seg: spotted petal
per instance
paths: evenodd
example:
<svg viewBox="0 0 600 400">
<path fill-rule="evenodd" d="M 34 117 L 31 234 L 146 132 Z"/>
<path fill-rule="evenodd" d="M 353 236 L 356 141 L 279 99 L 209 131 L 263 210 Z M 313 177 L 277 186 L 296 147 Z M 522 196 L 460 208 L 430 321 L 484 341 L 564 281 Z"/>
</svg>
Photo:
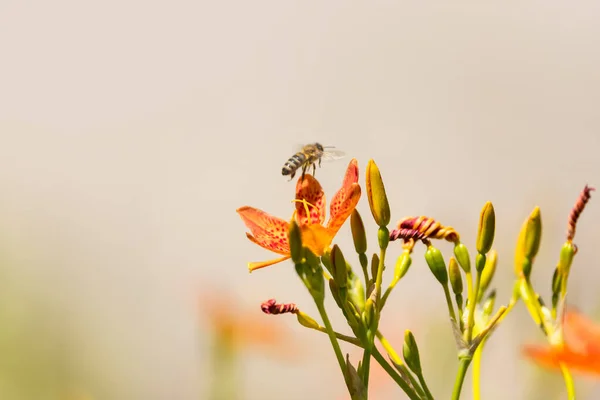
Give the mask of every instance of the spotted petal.
<svg viewBox="0 0 600 400">
<path fill-rule="evenodd" d="M 261 210 L 249 206 L 245 206 L 236 210 L 251 233 L 247 233 L 247 237 L 255 243 L 264 248 L 279 254 L 286 255 L 290 255 L 290 250 L 288 238 L 289 222 L 270 215 Z"/>
<path fill-rule="evenodd" d="M 361 189 L 358 183 L 358 164 L 356 159 L 352 159 L 349 164 L 344 178 L 343 185 L 333 197 L 330 207 L 330 218 L 328 224 L 328 228 L 335 234 L 351 214 L 358 203 L 361 195 Z"/>
<path fill-rule="evenodd" d="M 303 179 L 299 179 L 296 188 L 296 201 L 297 219 L 300 225 L 317 224 L 322 225 L 325 220 L 326 204 L 325 194 L 319 182 L 311 175 L 305 175 Z"/>
</svg>

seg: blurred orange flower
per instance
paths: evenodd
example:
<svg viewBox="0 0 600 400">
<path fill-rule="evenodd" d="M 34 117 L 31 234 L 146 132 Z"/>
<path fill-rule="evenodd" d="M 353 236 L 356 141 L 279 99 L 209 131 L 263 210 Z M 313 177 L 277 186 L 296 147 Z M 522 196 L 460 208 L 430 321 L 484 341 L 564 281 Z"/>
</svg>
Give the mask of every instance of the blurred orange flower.
<svg viewBox="0 0 600 400">
<path fill-rule="evenodd" d="M 566 311 L 562 327 L 563 331 L 563 342 L 552 346 L 544 346 L 528 345 L 524 347 L 523 351 L 524 355 L 542 366 L 549 368 L 560 368 L 560 363 L 564 363 L 568 368 L 578 372 L 598 376 L 600 376 L 600 325 L 590 320 L 581 314 L 575 311 Z"/>
<path fill-rule="evenodd" d="M 203 295 L 200 300 L 201 312 L 206 319 L 207 324 L 220 344 L 232 350 L 238 351 L 244 349 L 260 349 L 262 355 L 266 351 L 270 351 L 276 356 L 295 357 L 294 350 L 289 344 L 290 333 L 283 324 L 261 318 L 259 321 L 260 306 L 255 307 L 256 313 L 252 312 L 245 307 L 241 307 L 241 302 L 235 302 L 230 296 L 219 294 L 214 291 Z"/>
<path fill-rule="evenodd" d="M 358 164 L 356 159 L 352 159 L 348 165 L 342 186 L 333 197 L 330 209 L 330 216 L 327 225 L 323 225 L 325 220 L 326 206 L 325 194 L 319 182 L 312 175 L 306 175 L 304 179 L 298 180 L 296 187 L 296 209 L 294 216 L 301 229 L 303 244 L 317 256 L 321 256 L 330 245 L 336 234 L 357 205 L 361 194 L 361 189 L 358 183 Z M 283 256 L 277 259 L 261 262 L 249 262 L 248 267 L 250 272 L 290 259 L 290 249 L 288 237 L 289 222 L 252 207 L 245 206 L 236 210 L 251 233 L 246 233 L 249 240 L 266 249 Z"/>
</svg>

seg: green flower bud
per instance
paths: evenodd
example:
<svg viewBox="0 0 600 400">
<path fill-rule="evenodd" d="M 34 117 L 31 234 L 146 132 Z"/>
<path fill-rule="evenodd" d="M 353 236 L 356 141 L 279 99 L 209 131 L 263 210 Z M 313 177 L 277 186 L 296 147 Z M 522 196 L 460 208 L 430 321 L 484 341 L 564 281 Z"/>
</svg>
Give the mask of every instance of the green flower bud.
<svg viewBox="0 0 600 400">
<path fill-rule="evenodd" d="M 446 267 L 445 262 L 441 253 L 438 249 L 430 245 L 427 249 L 425 256 L 426 261 L 431 271 L 438 281 L 443 285 L 447 285 L 448 281 L 448 275 Z"/>
<path fill-rule="evenodd" d="M 301 233 L 300 229 L 296 221 L 291 221 L 288 232 L 291 258 L 293 262 L 297 264 L 302 262 L 304 255 Z"/>
<path fill-rule="evenodd" d="M 341 250 L 338 245 L 334 245 L 331 252 L 331 257 L 333 264 L 333 268 L 334 278 L 339 288 L 345 288 L 347 285 L 347 280 L 348 274 L 346 261 L 343 255 Z"/>
<path fill-rule="evenodd" d="M 486 262 L 486 256 L 485 254 L 477 253 L 475 260 L 476 270 L 478 274 L 481 274 L 485 266 Z"/>
<path fill-rule="evenodd" d="M 316 329 L 318 330 L 320 326 L 319 325 L 315 320 L 306 314 L 300 311 L 299 310 L 296 314 L 298 322 L 303 326 L 312 329 Z"/>
<path fill-rule="evenodd" d="M 462 276 L 458 265 L 455 258 L 451 257 L 449 261 L 449 265 L 448 267 L 449 273 L 449 277 L 452 288 L 455 295 L 462 295 L 463 289 L 463 285 Z"/>
<path fill-rule="evenodd" d="M 412 259 L 409 251 L 404 251 L 398 258 L 395 266 L 393 282 L 398 282 L 407 272 L 412 262 Z"/>
<path fill-rule="evenodd" d="M 467 247 L 459 242 L 455 244 L 454 251 L 455 256 L 458 263 L 465 273 L 470 273 L 471 268 L 470 259 L 469 253 Z"/>
<path fill-rule="evenodd" d="M 531 271 L 533 261 L 539 249 L 542 231 L 542 226 L 539 206 L 535 208 L 523 225 L 518 237 L 515 255 L 515 272 L 518 277 L 522 277 L 529 278 Z"/>
<path fill-rule="evenodd" d="M 410 330 L 406 330 L 405 333 L 403 348 L 403 356 L 407 365 L 416 375 L 420 376 L 422 373 L 418 348 L 415 338 Z"/>
<path fill-rule="evenodd" d="M 371 271 L 373 279 L 374 280 L 377 275 L 377 274 L 379 267 L 379 258 L 377 254 L 375 252 L 372 257 L 371 264 Z"/>
<path fill-rule="evenodd" d="M 478 229 L 476 246 L 478 252 L 482 254 L 486 254 L 490 249 L 493 243 L 495 232 L 495 212 L 493 206 L 491 202 L 487 202 L 484 206 L 481 212 L 479 222 Z"/>
<path fill-rule="evenodd" d="M 390 208 L 386 194 L 385 188 L 381 176 L 379 169 L 373 160 L 369 160 L 366 173 L 366 186 L 368 199 L 371 211 L 375 221 L 380 227 L 384 227 L 389 224 L 391 216 Z"/>
<path fill-rule="evenodd" d="M 480 292 L 479 299 L 481 296 L 486 291 L 490 284 L 492 280 L 495 273 L 497 262 L 497 252 L 493 249 L 488 255 L 486 260 L 485 265 L 481 274 L 480 283 Z"/>
<path fill-rule="evenodd" d="M 566 242 L 561 249 L 560 256 L 560 264 L 561 275 L 564 277 L 568 276 L 573 259 L 576 251 L 574 245 L 570 242 Z"/>
<path fill-rule="evenodd" d="M 358 211 L 354 209 L 351 215 L 351 228 L 355 249 L 358 254 L 364 254 L 367 250 L 367 241 L 365 229 L 362 219 Z"/>
</svg>

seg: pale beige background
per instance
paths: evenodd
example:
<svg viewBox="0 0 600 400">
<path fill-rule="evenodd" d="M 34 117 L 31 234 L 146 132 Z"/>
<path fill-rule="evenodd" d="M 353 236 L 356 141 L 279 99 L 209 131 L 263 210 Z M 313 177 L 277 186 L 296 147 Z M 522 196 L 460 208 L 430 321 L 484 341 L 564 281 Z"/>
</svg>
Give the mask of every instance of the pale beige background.
<svg viewBox="0 0 600 400">
<path fill-rule="evenodd" d="M 258 304 L 269 297 L 296 304 L 315 315 L 313 304 L 288 263 L 248 275 L 246 261 L 266 259 L 270 254 L 247 241 L 235 209 L 247 203 L 288 218 L 293 187 L 279 172 L 284 161 L 304 142 L 317 140 L 337 146 L 359 160 L 362 175 L 368 158 L 375 158 L 382 171 L 396 218 L 425 213 L 457 228 L 472 246 L 479 210 L 485 201 L 493 200 L 498 217 L 497 230 L 499 301 L 506 302 L 510 293 L 512 248 L 521 222 L 535 205 L 541 205 L 545 232 L 534 275 L 540 291 L 546 295 L 570 207 L 585 183 L 600 185 L 600 50 L 600 2 L 520 1 L 504 2 L 308 1 L 21 1 L 1 0 L 0 15 L 0 243 L 3 314 L 1 349 L 13 358 L 1 357 L 0 389 L 8 398 L 22 392 L 30 373 L 48 382 L 71 382 L 95 393 L 98 399 L 201 399 L 207 386 L 207 330 L 199 319 L 195 297 L 207 286 L 223 286 L 262 319 Z M 443 398 L 454 378 L 453 343 L 445 318 L 442 293 L 418 254 L 412 270 L 393 296 L 385 324 L 399 336 L 408 327 L 415 329 L 435 394 Z M 245 361 L 245 399 L 335 399 L 344 394 L 335 361 L 324 337 L 298 328 L 291 317 L 279 319 L 295 333 L 291 343 L 305 339 L 319 358 L 291 365 L 253 355 Z M 538 372 L 518 356 L 521 343 L 542 339 L 521 306 L 495 334 L 483 364 L 484 399 L 536 399 L 528 382 Z M 600 204 L 594 198 L 581 223 L 576 241 L 581 249 L 572 273 L 571 302 L 596 317 L 598 270 L 597 245 L 600 234 Z M 339 183 L 347 161 L 329 164 L 317 172 L 330 198 Z M 581 394 L 594 398 L 593 383 L 579 379 Z M 339 241 L 351 253 L 347 226 Z M 358 208 L 369 218 L 365 197 Z M 565 398 L 559 381 L 555 398 Z"/>
</svg>

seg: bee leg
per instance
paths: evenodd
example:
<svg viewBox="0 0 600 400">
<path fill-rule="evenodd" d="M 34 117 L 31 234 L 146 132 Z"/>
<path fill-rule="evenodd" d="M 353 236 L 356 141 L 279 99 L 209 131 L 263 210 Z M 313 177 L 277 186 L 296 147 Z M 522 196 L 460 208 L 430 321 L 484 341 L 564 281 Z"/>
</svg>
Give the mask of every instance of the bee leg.
<svg viewBox="0 0 600 400">
<path fill-rule="evenodd" d="M 302 172 L 301 181 L 303 181 L 307 167 L 307 165 L 304 165 L 302 168 Z"/>
<path fill-rule="evenodd" d="M 312 164 L 313 168 L 313 176 L 315 176 L 316 170 L 316 163 L 314 163 Z"/>
<path fill-rule="evenodd" d="M 295 170 L 290 174 L 290 178 L 289 181 L 293 180 L 293 179 L 295 175 L 296 171 Z"/>
</svg>

